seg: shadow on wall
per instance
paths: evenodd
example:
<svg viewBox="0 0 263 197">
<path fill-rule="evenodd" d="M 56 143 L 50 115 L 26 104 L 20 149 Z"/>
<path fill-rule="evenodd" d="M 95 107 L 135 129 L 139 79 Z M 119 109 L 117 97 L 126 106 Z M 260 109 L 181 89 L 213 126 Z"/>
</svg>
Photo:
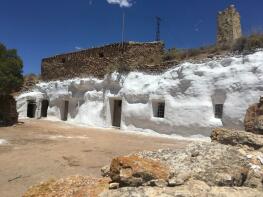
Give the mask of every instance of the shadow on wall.
<svg viewBox="0 0 263 197">
<path fill-rule="evenodd" d="M 160 134 L 163 134 L 170 135 L 175 133 L 182 136 L 189 137 L 194 135 L 199 134 L 206 136 L 209 136 L 211 133 L 211 128 L 201 127 L 195 127 L 194 131 L 192 127 L 179 126 L 171 125 L 167 120 L 160 118 L 156 118 L 154 117 L 149 120 L 150 119 L 143 119 L 135 118 L 131 119 L 129 118 L 125 118 L 125 124 L 129 127 L 135 125 L 136 129 L 132 127 L 127 129 L 131 130 L 134 129 L 134 130 L 138 130 L 140 131 L 141 129 L 150 131 L 157 132 Z"/>
</svg>

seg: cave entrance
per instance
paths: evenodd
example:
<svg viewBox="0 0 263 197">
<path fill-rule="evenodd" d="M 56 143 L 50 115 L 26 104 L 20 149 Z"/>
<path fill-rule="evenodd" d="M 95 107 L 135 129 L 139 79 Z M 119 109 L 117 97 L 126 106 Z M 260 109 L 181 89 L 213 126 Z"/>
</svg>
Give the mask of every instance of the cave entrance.
<svg viewBox="0 0 263 197">
<path fill-rule="evenodd" d="M 112 115 L 112 126 L 120 128 L 121 124 L 121 120 L 122 104 L 122 100 L 112 100 L 114 101 L 110 103 L 114 106 L 111 106 L 112 110 L 113 108 Z"/>
<path fill-rule="evenodd" d="M 36 117 L 35 116 L 37 105 L 36 107 L 36 102 L 31 100 L 29 102 L 28 100 L 27 109 L 27 117 L 32 118 Z"/>
<path fill-rule="evenodd" d="M 49 104 L 49 101 L 47 100 L 42 100 L 41 113 L 41 117 L 47 117 L 47 112 Z"/>
<path fill-rule="evenodd" d="M 61 120 L 66 121 L 67 121 L 68 117 L 68 113 L 69 101 L 64 101 L 64 107 L 62 116 Z"/>
</svg>

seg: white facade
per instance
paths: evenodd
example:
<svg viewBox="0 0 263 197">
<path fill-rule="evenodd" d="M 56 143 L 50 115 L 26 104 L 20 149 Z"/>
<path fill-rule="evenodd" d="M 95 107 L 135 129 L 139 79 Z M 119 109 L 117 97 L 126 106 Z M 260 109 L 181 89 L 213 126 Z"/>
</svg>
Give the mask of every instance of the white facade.
<svg viewBox="0 0 263 197">
<path fill-rule="evenodd" d="M 245 112 L 249 105 L 258 102 L 260 95 L 263 95 L 263 50 L 250 55 L 234 57 L 229 57 L 200 64 L 184 63 L 169 70 L 159 75 L 151 75 L 138 72 L 131 72 L 126 76 L 115 73 L 107 76 L 102 80 L 94 78 L 73 79 L 62 81 L 55 81 L 39 83 L 36 87 L 33 92 L 25 93 L 17 97 L 17 106 L 20 118 L 27 117 L 27 104 L 29 100 L 35 100 L 37 105 L 36 112 L 36 117 L 41 117 L 41 101 L 45 99 L 49 100 L 48 118 L 60 120 L 63 117 L 65 108 L 65 101 L 68 101 L 68 116 L 67 121 L 97 127 L 109 127 L 113 126 L 114 100 L 122 100 L 121 107 L 120 128 L 124 130 L 136 130 L 144 132 L 155 132 L 163 134 L 188 136 L 197 135 L 209 136 L 212 128 L 223 126 L 231 128 L 242 128 Z M 222 118 L 215 118 L 215 105 L 223 105 L 223 111 Z M 159 103 L 164 103 L 164 118 L 155 117 L 157 113 Z"/>
</svg>

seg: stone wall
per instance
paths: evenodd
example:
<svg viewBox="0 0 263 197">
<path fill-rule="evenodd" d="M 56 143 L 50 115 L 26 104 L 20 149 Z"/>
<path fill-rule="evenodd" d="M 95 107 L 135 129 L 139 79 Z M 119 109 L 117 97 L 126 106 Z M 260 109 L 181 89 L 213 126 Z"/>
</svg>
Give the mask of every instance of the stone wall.
<svg viewBox="0 0 263 197">
<path fill-rule="evenodd" d="M 232 5 L 223 11 L 218 13 L 217 22 L 217 44 L 224 45 L 228 45 L 233 43 L 234 41 L 242 36 L 241 26 L 240 19 L 240 15 L 238 11 L 236 9 L 234 5 Z"/>
<path fill-rule="evenodd" d="M 11 96 L 9 95 L 0 95 L 0 126 L 9 126 L 14 124 L 17 123 L 18 119 L 18 114 L 16 108 L 16 103 L 15 99 Z"/>
<path fill-rule="evenodd" d="M 150 65 L 156 65 L 161 64 L 162 55 L 164 51 L 164 45 L 162 42 L 140 43 L 134 43 L 130 42 L 128 43 L 120 44 L 120 43 L 108 45 L 101 47 L 97 48 L 93 48 L 75 52 L 54 56 L 55 57 L 46 58 L 42 60 L 41 71 L 42 79 L 46 81 L 48 80 L 63 79 L 78 77 L 94 76 L 100 78 L 104 77 L 104 75 L 114 70 L 121 65 L 127 66 L 128 64 L 129 69 L 136 70 L 134 69 L 145 70 L 157 70 Z"/>
</svg>

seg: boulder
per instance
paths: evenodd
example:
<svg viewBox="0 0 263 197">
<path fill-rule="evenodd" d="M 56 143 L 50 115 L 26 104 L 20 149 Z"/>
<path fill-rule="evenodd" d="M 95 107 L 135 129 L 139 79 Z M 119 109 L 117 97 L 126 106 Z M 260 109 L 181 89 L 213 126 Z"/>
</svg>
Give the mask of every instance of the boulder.
<svg viewBox="0 0 263 197">
<path fill-rule="evenodd" d="M 248 187 L 261 188 L 262 185 L 260 175 L 263 171 L 263 167 L 260 161 L 261 156 L 263 156 L 261 152 L 255 151 L 251 151 L 235 146 L 219 144 L 219 143 L 196 142 L 191 144 L 184 150 L 180 150 L 175 153 L 171 150 L 155 151 L 146 151 L 136 154 L 140 157 L 147 158 L 147 159 L 156 158 L 170 168 L 170 176 L 168 182 L 168 186 L 173 186 L 184 185 L 191 179 L 203 181 L 210 186 L 225 186 L 232 187 L 236 186 L 239 187 L 244 186 L 245 182 Z M 252 171 L 257 173 L 249 173 Z"/>
<path fill-rule="evenodd" d="M 135 155 L 131 155 L 129 156 L 125 156 L 114 158 L 111 163 L 110 170 L 110 176 L 113 182 L 117 182 L 120 183 L 120 186 L 130 186 L 134 187 L 139 186 L 143 184 L 152 180 L 160 179 L 164 180 L 168 180 L 169 176 L 169 169 L 163 164 L 158 161 L 152 159 L 142 158 L 139 157 Z"/>
<path fill-rule="evenodd" d="M 261 96 L 259 100 L 259 103 L 256 103 L 252 105 L 247 109 L 246 114 L 244 120 L 244 126 L 246 131 L 258 134 L 263 134 L 263 96 Z"/>
<path fill-rule="evenodd" d="M 251 197 L 262 197 L 262 192 L 250 188 L 242 187 L 212 187 L 208 186 L 205 182 L 194 180 L 190 180 L 187 184 L 175 187 L 130 187 L 120 188 L 116 190 L 110 190 L 102 192 L 99 196 L 102 197 L 120 197 L 118 196 L 127 197 L 133 196 L 154 197 L 181 197 L 203 197 L 207 196 L 220 197 L 238 197 L 242 196 Z"/>
<path fill-rule="evenodd" d="M 232 146 L 239 145 L 245 145 L 252 148 L 257 149 L 259 149 L 263 147 L 263 135 L 259 135 L 251 133 L 244 131 L 240 131 L 232 129 L 221 128 L 217 128 L 212 131 L 211 138 L 212 141 L 227 145 L 234 145 Z"/>
<path fill-rule="evenodd" d="M 104 197 L 125 196 L 151 196 L 155 197 L 178 196 L 188 197 L 193 196 L 211 196 L 218 197 L 224 196 L 237 197 L 242 196 L 253 197 L 262 196 L 263 192 L 263 152 L 259 151 L 262 149 L 262 136 L 240 131 L 220 128 L 214 130 L 211 136 L 212 142 L 194 142 L 190 144 L 183 150 L 164 149 L 156 151 L 144 151 L 136 154 L 114 158 L 109 166 L 102 168 L 102 175 L 107 176 L 108 174 L 111 178 L 94 179 L 80 176 L 42 183 L 29 189 L 24 197 L 42 196 L 75 197 L 98 196 Z"/>
<path fill-rule="evenodd" d="M 22 196 L 25 197 L 76 197 L 80 197 L 97 196 L 105 190 L 107 190 L 109 186 L 109 183 L 110 179 L 108 178 L 96 179 L 96 178 L 80 176 L 70 176 L 72 177 L 57 179 L 59 180 L 50 180 L 31 187 L 27 190 L 27 192 Z"/>
</svg>

